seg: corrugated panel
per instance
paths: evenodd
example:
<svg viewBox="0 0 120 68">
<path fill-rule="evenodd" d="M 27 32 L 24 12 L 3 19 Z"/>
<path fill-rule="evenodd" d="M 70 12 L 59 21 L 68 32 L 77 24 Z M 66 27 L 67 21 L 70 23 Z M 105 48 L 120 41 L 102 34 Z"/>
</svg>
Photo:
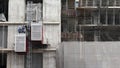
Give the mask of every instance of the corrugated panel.
<svg viewBox="0 0 120 68">
<path fill-rule="evenodd" d="M 63 65 L 58 67 L 62 68 L 119 68 L 120 66 L 119 62 L 120 64 L 119 56 L 120 58 L 120 50 L 119 52 L 120 48 L 120 42 L 65 42 L 61 44 L 63 49 L 65 49 L 57 53 L 59 53 L 59 57 L 60 61 L 58 62 L 62 64 Z M 65 58 L 61 58 L 61 54 L 62 56 Z M 61 53 L 60 52 L 61 52 L 63 52 Z M 63 66 L 65 67 L 62 67 Z"/>
<path fill-rule="evenodd" d="M 42 38 L 42 22 L 38 23 L 31 23 L 31 39 L 32 41 L 36 41 L 40 40 L 41 42 Z"/>
<path fill-rule="evenodd" d="M 15 36 L 15 52 L 26 52 L 26 35 L 24 34 L 19 34 Z"/>
</svg>

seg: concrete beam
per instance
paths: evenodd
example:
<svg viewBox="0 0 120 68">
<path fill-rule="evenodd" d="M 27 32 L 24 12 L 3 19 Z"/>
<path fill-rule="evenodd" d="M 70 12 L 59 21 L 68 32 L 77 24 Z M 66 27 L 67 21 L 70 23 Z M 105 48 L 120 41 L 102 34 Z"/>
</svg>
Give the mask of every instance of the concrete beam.
<svg viewBox="0 0 120 68">
<path fill-rule="evenodd" d="M 4 26 L 15 25 L 26 25 L 28 23 L 26 22 L 0 22 L 0 26 Z"/>
</svg>

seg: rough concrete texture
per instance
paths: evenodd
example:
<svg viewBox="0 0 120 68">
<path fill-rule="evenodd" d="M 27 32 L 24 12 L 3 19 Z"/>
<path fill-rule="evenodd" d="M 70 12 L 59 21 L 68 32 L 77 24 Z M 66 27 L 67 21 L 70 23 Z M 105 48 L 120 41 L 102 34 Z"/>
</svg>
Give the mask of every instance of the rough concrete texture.
<svg viewBox="0 0 120 68">
<path fill-rule="evenodd" d="M 9 22 L 24 22 L 25 20 L 25 0 L 9 0 Z"/>
<path fill-rule="evenodd" d="M 55 62 L 56 58 L 56 53 L 54 52 L 44 52 L 43 55 L 43 68 L 56 68 L 56 60 Z"/>
<path fill-rule="evenodd" d="M 25 0 L 9 0 L 9 16 L 8 14 L 9 20 L 7 21 L 11 22 L 15 22 L 13 23 L 18 22 L 24 22 L 25 20 Z M 24 55 L 19 55 L 15 53 L 8 53 L 7 56 L 7 68 L 24 68 L 24 62 L 25 64 L 24 59 Z M 15 38 L 15 34 L 17 34 L 17 30 L 18 26 L 17 26 L 12 25 L 8 26 L 8 39 L 6 40 L 8 40 L 7 44 L 7 48 L 13 49 L 14 47 Z"/>
<path fill-rule="evenodd" d="M 61 19 L 60 20 L 61 16 L 61 0 L 44 0 L 43 3 L 43 19 L 44 23 L 48 23 L 50 24 L 53 23 L 60 23 Z M 48 22 L 52 22 L 50 23 Z"/>
<path fill-rule="evenodd" d="M 43 43 L 46 44 L 50 44 L 51 47 L 57 47 L 57 46 L 61 41 L 60 27 L 62 26 L 59 25 L 44 25 L 43 29 L 44 33 L 43 31 L 44 37 L 43 35 L 44 38 Z"/>
<path fill-rule="evenodd" d="M 59 60 L 58 64 L 60 64 L 59 67 L 60 68 L 120 68 L 120 58 L 119 60 L 120 54 L 120 42 L 63 42 L 60 47 L 58 51 L 58 53 L 59 57 L 58 55 Z M 62 55 L 63 57 L 60 56 Z"/>
</svg>

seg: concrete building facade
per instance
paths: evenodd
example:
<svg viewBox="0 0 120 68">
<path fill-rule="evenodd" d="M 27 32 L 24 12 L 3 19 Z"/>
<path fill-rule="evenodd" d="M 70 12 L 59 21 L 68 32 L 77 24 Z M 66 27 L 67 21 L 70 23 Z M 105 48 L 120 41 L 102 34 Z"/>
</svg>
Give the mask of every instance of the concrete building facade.
<svg viewBox="0 0 120 68">
<path fill-rule="evenodd" d="M 120 30 L 119 32 L 120 26 L 120 1 L 118 0 L 0 0 L 0 53 L 0 68 L 118 68 L 120 67 L 119 63 L 120 63 L 119 59 L 120 51 L 119 53 Z M 28 44 L 39 48 L 32 48 L 32 49 L 31 53 L 30 50 L 29 52 L 30 48 L 27 53 L 27 47 L 26 45 L 26 53 L 16 53 L 14 49 L 15 49 L 16 44 L 16 35 L 20 34 L 19 33 L 18 30 L 19 26 L 22 26 L 27 25 L 29 28 L 29 23 L 31 24 L 31 21 L 26 20 L 29 14 L 27 16 L 28 3 L 31 3 L 32 1 L 34 5 L 40 3 L 42 7 L 41 10 L 41 15 L 39 16 L 38 17 L 42 17 L 41 18 L 40 22 L 42 22 L 42 34 L 43 32 L 42 39 L 42 43 L 49 46 L 44 48 L 44 45 L 39 44 L 41 45 L 35 44 L 35 45 L 28 43 Z M 26 55 L 30 52 L 30 54 L 29 59 Z M 37 22 L 36 20 L 32 22 Z M 38 15 L 34 16 L 37 18 L 37 16 Z M 35 10 L 37 10 L 36 7 Z M 29 30 L 28 33 L 29 35 Z"/>
<path fill-rule="evenodd" d="M 4 36 L 7 37 L 4 43 L 6 44 L 1 44 L 1 45 L 6 47 L 1 47 L 0 51 L 1 53 L 1 57 L 2 57 L 0 61 L 2 62 L 1 67 L 2 68 L 27 68 L 26 65 L 26 57 L 23 53 L 23 55 L 20 55 L 14 52 L 15 40 L 15 35 L 18 34 L 17 29 L 18 31 L 18 26 L 23 25 L 25 25 L 27 23 L 26 18 L 26 9 L 27 1 L 31 1 L 39 3 L 39 1 L 42 5 L 42 15 L 43 31 L 44 35 L 43 36 L 44 40 L 43 41 L 44 44 L 49 44 L 49 47 L 48 47 L 44 49 L 39 48 L 32 51 L 32 57 L 31 68 L 56 68 L 56 48 L 57 48 L 59 43 L 61 43 L 61 1 L 59 0 L 4 0 L 0 0 L 1 4 L 2 2 L 3 4 L 1 8 L 5 10 L 3 11 L 7 11 L 5 17 L 9 18 L 4 22 L 0 22 L 1 27 L 3 26 L 7 26 L 4 29 L 5 32 L 3 32 L 1 34 L 3 33 L 3 37 L 5 33 L 6 34 L 8 35 Z M 6 5 L 9 7 L 5 9 L 4 5 Z M 3 12 L 1 11 L 1 13 L 5 13 Z M 3 59 L 4 57 L 5 59 L 5 60 Z M 40 46 L 42 45 L 37 45 Z"/>
<path fill-rule="evenodd" d="M 120 66 L 120 62 L 119 58 L 120 54 L 119 50 L 120 42 L 119 44 L 120 38 L 119 40 L 120 35 L 119 31 L 120 27 L 120 14 L 120 0 L 62 0 L 62 18 L 61 22 L 62 26 L 61 30 L 62 40 L 62 44 L 60 44 L 60 48 L 58 50 L 58 64 L 59 62 L 58 68 L 119 68 Z"/>
</svg>

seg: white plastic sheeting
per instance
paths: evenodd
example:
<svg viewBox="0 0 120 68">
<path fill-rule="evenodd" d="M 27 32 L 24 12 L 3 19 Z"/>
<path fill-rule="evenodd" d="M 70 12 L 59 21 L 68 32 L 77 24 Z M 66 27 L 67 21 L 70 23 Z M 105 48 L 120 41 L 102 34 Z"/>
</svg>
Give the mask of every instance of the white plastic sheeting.
<svg viewBox="0 0 120 68">
<path fill-rule="evenodd" d="M 0 13 L 0 21 L 4 22 L 5 21 L 6 21 L 5 15 L 2 13 Z"/>
</svg>

